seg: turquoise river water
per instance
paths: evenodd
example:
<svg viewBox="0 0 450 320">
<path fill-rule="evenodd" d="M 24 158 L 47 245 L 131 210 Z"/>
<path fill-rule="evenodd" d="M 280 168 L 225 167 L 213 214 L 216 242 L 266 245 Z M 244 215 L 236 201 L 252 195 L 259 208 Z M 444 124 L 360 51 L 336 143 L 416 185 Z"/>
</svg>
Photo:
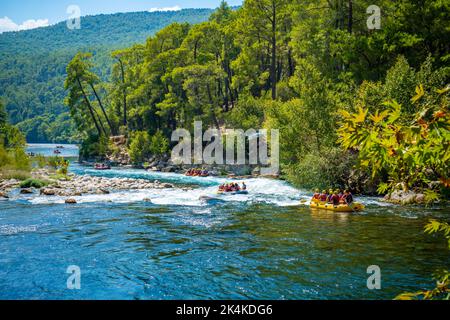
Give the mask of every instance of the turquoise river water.
<svg viewBox="0 0 450 320">
<path fill-rule="evenodd" d="M 312 209 L 298 202 L 311 196 L 307 191 L 297 189 L 282 181 L 259 178 L 246 181 L 250 193 L 246 195 L 223 196 L 213 201 L 202 200 L 202 196 L 213 196 L 223 178 L 192 178 L 177 174 L 148 172 L 141 170 L 121 169 L 99 172 L 72 162 L 71 169 L 75 174 L 138 178 L 174 183 L 175 189 L 122 191 L 104 195 L 89 195 L 77 197 L 78 205 L 65 205 L 64 198 L 14 193 L 8 201 L 0 201 L 0 299 L 391 299 L 401 292 L 433 287 L 432 272 L 450 266 L 450 255 L 443 237 L 424 235 L 423 227 L 431 217 L 449 222 L 450 208 L 401 207 L 384 203 L 377 198 L 364 197 L 358 198 L 368 209 L 360 213 L 342 214 Z M 367 289 L 367 267 L 375 264 L 381 268 L 381 290 Z M 68 290 L 67 285 L 67 267 L 77 265 L 81 269 L 80 290 Z M 54 146 L 34 145 L 28 149 L 34 153 L 51 154 Z M 77 148 L 66 145 L 62 156 L 77 157 Z"/>
</svg>

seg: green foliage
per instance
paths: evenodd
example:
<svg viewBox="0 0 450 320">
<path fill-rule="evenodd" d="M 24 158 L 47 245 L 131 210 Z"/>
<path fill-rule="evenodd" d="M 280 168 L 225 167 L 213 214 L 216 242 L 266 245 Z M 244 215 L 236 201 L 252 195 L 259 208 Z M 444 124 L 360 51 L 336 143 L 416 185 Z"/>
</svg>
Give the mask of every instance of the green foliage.
<svg viewBox="0 0 450 320">
<path fill-rule="evenodd" d="M 173 22 L 183 22 L 198 23 L 208 20 L 212 9 L 186 9 L 175 12 L 144 12 L 122 13 L 107 15 L 87 16 L 83 18 L 83 27 L 75 32 L 68 29 L 65 21 L 49 27 L 17 32 L 7 32 L 0 34 L 0 95 L 5 98 L 6 107 L 13 124 L 19 123 L 29 142 L 72 142 L 81 140 L 76 134 L 74 122 L 68 118 L 69 111 L 64 104 L 65 91 L 63 86 L 66 66 L 78 51 L 88 50 L 94 52 L 95 72 L 104 80 L 108 79 L 112 60 L 110 56 L 112 51 L 140 42 L 145 42 L 146 38 Z M 64 118 L 64 123 L 60 122 L 60 115 Z"/>
<path fill-rule="evenodd" d="M 448 188 L 448 95 L 446 87 L 449 77 L 448 27 L 449 5 L 446 1 L 382 1 L 378 4 L 383 10 L 382 29 L 369 31 L 366 26 L 368 1 L 326 1 L 246 0 L 241 8 L 233 10 L 224 1 L 212 15 L 210 10 L 185 10 L 175 13 L 138 13 L 108 16 L 108 22 L 97 16 L 85 18 L 88 26 L 70 37 L 62 24 L 51 27 L 19 33 L 0 35 L 1 63 L 0 94 L 4 93 L 11 118 L 26 135 L 35 139 L 69 139 L 82 141 L 80 152 L 82 158 L 104 157 L 105 152 L 119 152 L 109 145 L 108 136 L 120 134 L 130 139 L 129 151 L 134 162 L 141 163 L 152 154 L 159 155 L 167 151 L 170 132 L 179 127 L 192 129 L 193 120 L 202 120 L 205 127 L 255 128 L 278 129 L 281 135 L 280 146 L 282 169 L 287 178 L 300 186 L 347 185 L 351 169 L 361 175 L 370 170 L 382 193 L 396 188 L 427 188 L 426 197 L 430 202 Z M 6 134 L 9 145 L 19 146 L 15 132 Z M 33 52 L 39 61 L 31 61 L 24 52 Z M 94 46 L 88 49 L 83 43 L 94 38 Z M 32 79 L 21 77 L 29 69 Z M 148 31 L 146 25 L 150 17 L 154 20 Z M 65 94 L 68 110 L 61 103 Z M 64 76 L 66 93 L 61 86 Z"/>
<path fill-rule="evenodd" d="M 47 165 L 47 161 L 46 157 L 40 154 L 38 154 L 31 158 L 32 163 L 38 167 L 39 168 L 43 168 Z"/>
<path fill-rule="evenodd" d="M 371 168 L 373 178 L 387 173 L 388 177 L 387 184 L 380 185 L 380 191 L 399 189 L 407 190 L 413 188 L 429 188 L 432 181 L 439 181 L 441 186 L 447 187 L 448 175 L 448 163 L 450 159 L 449 140 L 450 118 L 448 101 L 450 88 L 434 91 L 426 91 L 421 84 L 416 89 L 416 95 L 411 100 L 416 110 L 412 123 L 404 120 L 402 106 L 395 101 L 385 102 L 376 112 L 370 112 L 366 106 L 358 106 L 358 112 L 352 114 L 346 111 L 342 112 L 343 120 L 338 131 L 341 136 L 341 142 L 344 148 L 359 150 L 359 164 L 364 168 Z"/>
<path fill-rule="evenodd" d="M 58 167 L 59 162 L 60 164 L 61 158 L 62 157 L 57 156 L 52 156 L 47 158 L 47 162 L 48 166 L 56 170 Z"/>
<path fill-rule="evenodd" d="M 427 300 L 450 300 L 450 271 L 446 270 L 439 270 L 434 274 L 434 278 L 436 281 L 436 288 L 429 290 L 422 290 L 415 292 L 409 292 L 403 293 L 399 295 L 394 299 L 399 300 L 416 300 L 420 299 Z M 436 220 L 432 219 L 425 227 L 425 232 L 429 234 L 439 233 L 443 234 L 448 244 L 448 249 L 450 249 L 450 225 L 445 222 L 440 222 Z"/>
<path fill-rule="evenodd" d="M 247 97 L 240 100 L 234 108 L 227 114 L 226 119 L 227 123 L 231 126 L 245 130 L 252 129 L 250 128 L 256 129 L 261 127 L 264 119 L 265 103 L 264 99 L 256 99 L 252 97 Z"/>
<path fill-rule="evenodd" d="M 20 188 L 35 188 L 39 189 L 47 185 L 48 183 L 48 182 L 38 179 L 29 178 L 22 182 L 21 181 Z"/>
<path fill-rule="evenodd" d="M 30 176 L 30 171 L 27 171 L 15 169 L 7 166 L 8 167 L 0 167 L 0 180 L 6 179 L 13 179 L 21 181 L 28 179 Z"/>
<path fill-rule="evenodd" d="M 28 171 L 31 169 L 30 160 L 23 149 L 19 148 L 7 149 L 0 143 L 0 168 L 11 169 L 21 171 Z"/>
<path fill-rule="evenodd" d="M 103 136 L 99 137 L 98 135 L 94 134 L 88 134 L 81 143 L 80 148 L 79 155 L 81 159 L 92 159 L 96 158 L 103 159 L 106 154 L 108 150 L 109 142 L 108 137 Z"/>
<path fill-rule="evenodd" d="M 63 176 L 67 176 L 68 172 L 68 168 L 70 164 L 70 162 L 62 157 L 58 156 L 51 156 L 46 159 L 46 162 L 49 167 L 55 170 L 58 175 Z"/>
<path fill-rule="evenodd" d="M 68 170 L 70 163 L 69 161 L 62 158 L 62 160 L 61 158 L 58 164 L 58 167 L 57 174 L 64 175 L 62 176 L 67 176 L 68 172 Z"/>
<path fill-rule="evenodd" d="M 150 144 L 150 151 L 153 155 L 160 156 L 164 154 L 168 151 L 169 146 L 169 142 L 167 138 L 165 137 L 161 131 L 157 131 L 157 133 L 156 134 L 152 136 Z"/>
<path fill-rule="evenodd" d="M 9 124 L 8 119 L 2 100 L 0 100 L 0 144 L 4 147 L 8 149 L 12 148 L 13 149 L 19 149 L 25 146 L 25 139 L 19 129 Z"/>
<path fill-rule="evenodd" d="M 135 163 L 141 163 L 151 155 L 150 144 L 151 146 L 151 141 L 150 137 L 148 133 L 144 131 L 137 131 L 134 132 L 130 143 L 129 152 L 131 160 Z"/>
<path fill-rule="evenodd" d="M 355 156 L 335 147 L 333 148 L 324 148 L 321 153 L 314 151 L 307 153 L 297 162 L 284 166 L 284 172 L 289 181 L 303 188 L 314 189 L 312 188 L 328 189 L 329 187 L 336 188 L 349 188 L 350 186 L 356 189 L 354 185 L 350 185 L 349 177 L 352 169 L 356 161 Z"/>
</svg>

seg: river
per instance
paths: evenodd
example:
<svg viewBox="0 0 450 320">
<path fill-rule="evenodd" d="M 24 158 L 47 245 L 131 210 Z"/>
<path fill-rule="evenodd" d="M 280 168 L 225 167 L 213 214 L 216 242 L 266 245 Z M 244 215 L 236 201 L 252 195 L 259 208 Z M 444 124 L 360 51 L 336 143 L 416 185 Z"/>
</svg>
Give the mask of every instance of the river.
<svg viewBox="0 0 450 320">
<path fill-rule="evenodd" d="M 99 172 L 72 162 L 70 169 L 76 174 L 139 178 L 174 183 L 177 188 L 158 190 L 116 192 L 106 195 L 90 195 L 77 197 L 78 205 L 67 205 L 62 198 L 14 194 L 9 201 L 0 201 L 0 299 L 393 299 L 398 293 L 433 287 L 432 273 L 438 268 L 450 268 L 450 254 L 442 237 L 425 235 L 422 228 L 431 217 L 449 221 L 450 208 L 400 207 L 383 203 L 378 198 L 362 197 L 358 199 L 368 206 L 362 213 L 342 214 L 312 209 L 299 204 L 299 199 L 309 199 L 308 191 L 295 189 L 286 182 L 260 178 L 247 180 L 249 195 L 226 196 L 214 201 L 201 200 L 200 196 L 212 196 L 223 178 L 199 178 L 167 173 L 146 172 L 142 170 L 121 169 Z M 81 290 L 67 290 L 67 268 L 71 265 L 79 266 L 81 273 Z M 376 265 L 381 268 L 381 290 L 367 289 L 367 266 Z M 32 152 L 50 154 L 54 146 L 34 146 Z M 66 146 L 67 155 L 72 158 L 75 147 Z"/>
</svg>

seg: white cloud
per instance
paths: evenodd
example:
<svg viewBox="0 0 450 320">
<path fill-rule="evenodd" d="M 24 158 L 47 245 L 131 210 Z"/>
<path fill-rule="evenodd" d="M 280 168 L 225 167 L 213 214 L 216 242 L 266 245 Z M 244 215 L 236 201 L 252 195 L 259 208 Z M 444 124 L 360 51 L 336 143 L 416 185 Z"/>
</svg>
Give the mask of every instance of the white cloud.
<svg viewBox="0 0 450 320">
<path fill-rule="evenodd" d="M 148 11 L 151 12 L 155 12 L 172 11 L 180 11 L 182 8 L 180 6 L 176 5 L 177 6 L 169 7 L 156 8 L 152 8 Z"/>
<path fill-rule="evenodd" d="M 21 24 L 18 24 L 9 18 L 5 16 L 4 18 L 0 18 L 0 33 L 6 32 L 9 31 L 17 31 L 33 29 L 35 28 L 49 26 L 49 20 L 47 19 L 36 19 L 38 20 L 31 19 L 26 21 Z"/>
</svg>

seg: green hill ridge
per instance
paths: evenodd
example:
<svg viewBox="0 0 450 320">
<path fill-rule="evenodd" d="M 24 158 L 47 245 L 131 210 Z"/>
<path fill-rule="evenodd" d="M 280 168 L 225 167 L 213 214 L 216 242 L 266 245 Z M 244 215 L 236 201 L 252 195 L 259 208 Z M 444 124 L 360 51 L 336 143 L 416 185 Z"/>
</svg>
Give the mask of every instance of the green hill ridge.
<svg viewBox="0 0 450 320">
<path fill-rule="evenodd" d="M 105 79 L 109 76 L 111 63 L 110 53 L 116 49 L 129 46 L 135 43 L 144 43 L 147 38 L 166 26 L 174 22 L 187 22 L 193 24 L 202 22 L 208 19 L 213 10 L 209 9 L 184 9 L 179 11 L 163 12 L 139 12 L 89 16 L 81 17 L 81 29 L 77 30 L 68 29 L 65 21 L 52 26 L 17 32 L 9 32 L 0 34 L 0 96 L 4 100 L 11 122 L 17 125 L 25 133 L 28 142 L 74 142 L 76 132 L 63 101 L 65 96 L 63 85 L 66 73 L 65 69 L 68 63 L 79 50 L 88 50 L 94 53 L 97 68 L 96 72 Z"/>
</svg>

